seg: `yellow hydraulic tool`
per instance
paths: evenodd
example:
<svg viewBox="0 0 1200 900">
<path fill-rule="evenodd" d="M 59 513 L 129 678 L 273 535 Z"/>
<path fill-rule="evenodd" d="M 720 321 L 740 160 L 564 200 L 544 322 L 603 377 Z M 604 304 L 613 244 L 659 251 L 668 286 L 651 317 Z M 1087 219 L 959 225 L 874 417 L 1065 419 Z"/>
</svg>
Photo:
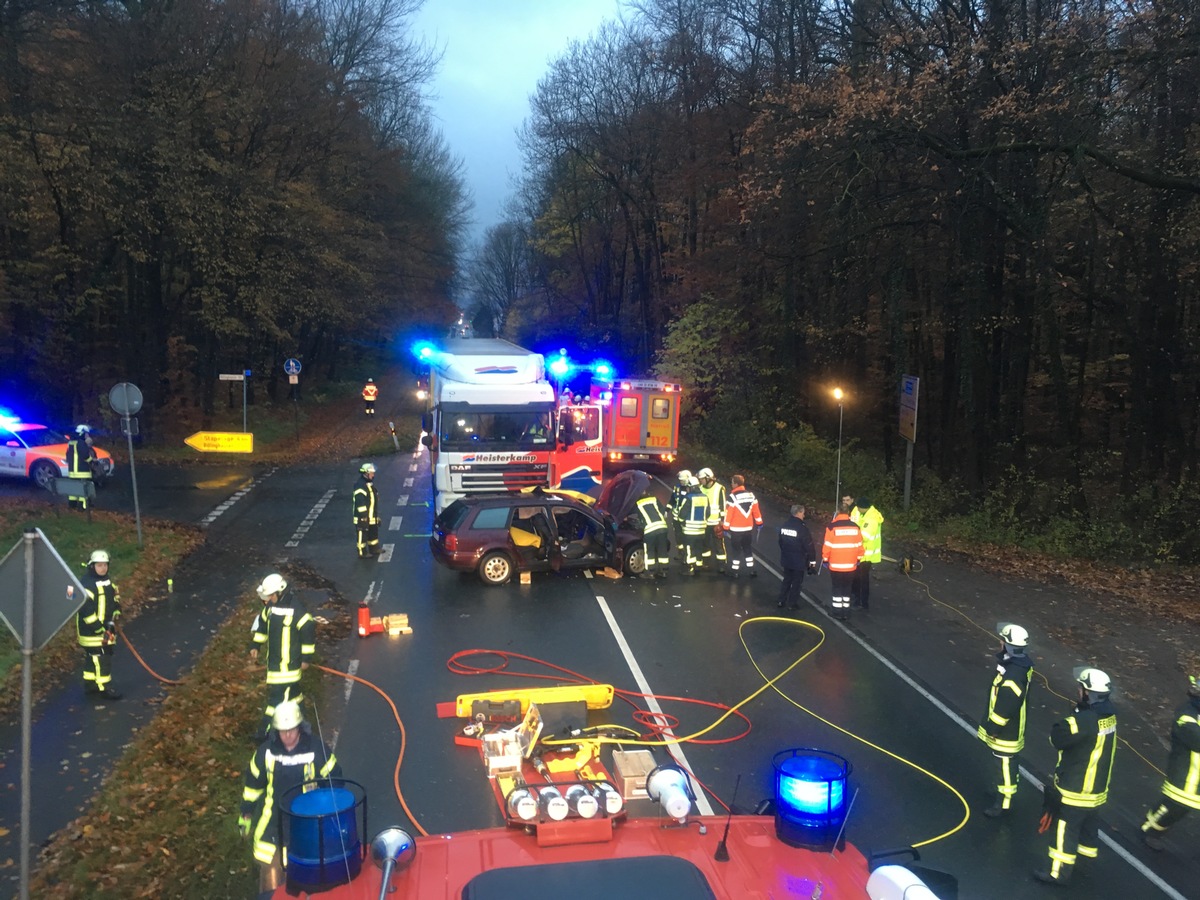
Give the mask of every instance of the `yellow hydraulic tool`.
<svg viewBox="0 0 1200 900">
<path fill-rule="evenodd" d="M 585 701 L 588 709 L 606 709 L 611 706 L 614 696 L 614 689 L 612 685 L 584 684 L 536 688 L 512 689 L 460 695 L 456 698 L 455 715 L 460 718 L 469 718 L 473 716 L 472 704 L 477 701 L 488 703 L 498 703 L 515 700 L 520 702 L 522 716 L 526 713 L 530 703 L 543 704 Z"/>
</svg>

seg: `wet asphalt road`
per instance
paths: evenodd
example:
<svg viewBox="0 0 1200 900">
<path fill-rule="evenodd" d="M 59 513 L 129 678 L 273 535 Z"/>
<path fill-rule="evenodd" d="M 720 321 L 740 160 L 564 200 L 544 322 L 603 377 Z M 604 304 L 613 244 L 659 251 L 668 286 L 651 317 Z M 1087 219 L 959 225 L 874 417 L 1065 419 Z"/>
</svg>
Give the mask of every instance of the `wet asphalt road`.
<svg viewBox="0 0 1200 900">
<path fill-rule="evenodd" d="M 876 747 L 908 760 L 959 789 L 972 811 L 962 829 L 921 849 L 923 864 L 954 874 L 964 898 L 1052 896 L 1056 890 L 1030 882 L 1028 873 L 1045 863 L 1045 840 L 1034 832 L 1041 796 L 1023 782 L 1012 817 L 999 823 L 981 816 L 995 778 L 992 760 L 972 733 L 990 678 L 993 640 L 970 621 L 990 628 L 1013 602 L 1013 590 L 1041 593 L 1043 586 L 1000 583 L 929 561 L 920 575 L 940 603 L 890 565 L 877 566 L 872 610 L 845 626 L 828 619 L 819 603 L 828 599 L 828 578 L 806 579 L 809 607 L 799 614 L 815 628 L 751 619 L 776 616 L 775 540 L 781 510 L 763 509 L 769 525 L 757 544 L 760 577 L 738 581 L 673 574 L 665 583 L 535 574 L 532 585 L 492 588 L 434 565 L 429 554 L 430 488 L 426 460 L 410 450 L 377 461 L 386 554 L 376 562 L 355 559 L 348 509 L 356 466 L 311 466 L 278 471 L 246 464 L 167 470 L 138 466 L 141 514 L 208 524 L 209 542 L 176 576 L 177 591 L 168 602 L 125 628 L 152 666 L 169 678 L 184 674 L 239 590 L 288 557 L 310 564 L 350 599 L 371 597 L 374 614 L 409 613 L 413 636 L 348 638 L 335 655 L 392 696 L 405 722 L 409 740 L 400 780 L 408 805 L 429 833 L 497 825 L 502 821 L 475 751 L 452 744 L 459 721 L 436 718 L 435 705 L 459 694 L 532 683 L 500 674 L 469 678 L 448 672 L 446 661 L 455 651 L 481 647 L 529 654 L 633 691 L 642 683 L 656 694 L 738 703 L 763 686 L 752 662 L 772 678 L 824 636 L 821 649 L 744 708 L 754 729 L 736 743 L 684 744 L 683 757 L 705 787 L 700 800 L 720 812 L 713 793 L 729 803 L 740 775 L 739 812 L 770 794 L 772 754 L 798 745 L 829 749 L 851 760 L 856 794 L 847 836 L 866 853 L 927 841 L 956 828 L 964 806 L 948 788 Z M 151 717 L 162 691 L 124 656 L 116 675 L 128 699 L 109 706 L 86 704 L 73 683 L 35 711 L 35 846 L 75 815 L 134 729 Z M 1193 896 L 1198 873 L 1196 855 L 1183 840 L 1173 853 L 1150 854 L 1134 840 L 1144 807 L 1157 793 L 1158 777 L 1131 754 L 1123 754 L 1106 814 L 1108 842 L 1089 870 L 1080 868 L 1071 895 L 1091 897 Z M 388 824 L 409 825 L 391 786 L 399 736 L 381 699 L 355 684 L 335 691 L 319 725 L 351 776 L 368 790 L 371 832 Z M 0 749 L 9 787 L 0 794 L 0 859 L 17 859 L 19 725 L 0 726 Z M 1045 735 L 1067 706 L 1043 690 L 1031 700 L 1025 768 L 1039 779 L 1054 763 Z M 1068 693 L 1073 655 L 1043 640 L 1034 656 L 1057 690 Z M 716 718 L 711 710 L 662 701 L 679 719 L 676 735 L 705 729 Z M 1132 712 L 1119 707 L 1122 733 L 1139 739 L 1148 757 L 1161 765 L 1163 753 Z M 103 506 L 132 505 L 132 494 L 118 482 L 101 495 Z M 624 707 L 590 718 L 632 725 Z M 720 740 L 741 730 L 728 722 L 703 737 Z M 1181 837 L 1194 832 L 1195 822 L 1178 826 Z"/>
</svg>

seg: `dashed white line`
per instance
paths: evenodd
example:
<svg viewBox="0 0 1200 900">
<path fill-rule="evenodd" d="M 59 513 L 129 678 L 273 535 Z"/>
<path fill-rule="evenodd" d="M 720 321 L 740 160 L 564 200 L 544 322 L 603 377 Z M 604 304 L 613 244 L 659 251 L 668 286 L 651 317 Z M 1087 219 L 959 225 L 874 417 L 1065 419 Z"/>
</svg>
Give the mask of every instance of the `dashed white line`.
<svg viewBox="0 0 1200 900">
<path fill-rule="evenodd" d="M 385 544 L 381 544 L 381 552 L 376 558 L 377 562 L 381 563 L 390 562 L 392 557 L 395 545 L 383 543 Z"/>
<path fill-rule="evenodd" d="M 279 468 L 276 467 L 255 479 L 246 487 L 236 492 L 216 507 L 200 520 L 199 525 L 203 527 L 209 525 L 253 489 L 276 472 Z"/>
<path fill-rule="evenodd" d="M 324 494 L 308 513 L 299 525 L 289 541 L 285 542 L 285 547 L 296 547 L 306 535 L 319 516 L 324 510 L 335 493 L 337 489 L 331 489 Z"/>
<path fill-rule="evenodd" d="M 409 478 L 403 479 L 403 486 L 409 488 L 413 487 L 414 482 L 414 478 Z"/>
<path fill-rule="evenodd" d="M 389 530 L 394 531 L 399 530 L 402 522 L 402 516 L 391 516 L 389 523 Z"/>
</svg>

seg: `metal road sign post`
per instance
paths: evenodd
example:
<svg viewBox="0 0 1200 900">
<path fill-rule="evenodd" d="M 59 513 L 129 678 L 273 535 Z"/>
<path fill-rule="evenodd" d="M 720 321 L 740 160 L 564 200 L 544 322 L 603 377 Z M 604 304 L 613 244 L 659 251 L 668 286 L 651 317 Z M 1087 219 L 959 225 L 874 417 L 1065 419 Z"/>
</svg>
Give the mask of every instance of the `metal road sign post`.
<svg viewBox="0 0 1200 900">
<path fill-rule="evenodd" d="M 915 442 L 919 388 L 919 378 L 915 376 L 903 375 L 901 384 L 899 420 L 899 433 L 906 441 L 906 457 L 903 507 L 906 512 L 910 509 L 912 468 Z"/>
<path fill-rule="evenodd" d="M 252 372 L 249 368 L 240 373 L 223 373 L 218 375 L 219 381 L 240 382 L 243 384 L 243 433 L 248 432 L 247 421 L 247 382 L 251 376 Z"/>
<path fill-rule="evenodd" d="M 143 406 L 143 396 L 139 388 L 130 383 L 121 382 L 109 390 L 109 401 L 111 408 L 122 417 L 122 429 L 127 437 L 131 477 L 135 507 L 135 517 L 139 550 L 143 545 L 142 524 L 140 518 L 140 507 L 133 448 L 132 435 L 137 433 L 137 421 L 134 417 Z"/>
<path fill-rule="evenodd" d="M 34 652 L 41 649 L 69 620 L 82 604 L 86 596 L 83 586 L 39 529 L 26 529 L 22 538 L 0 561 L 0 616 L 20 643 L 22 656 L 22 684 L 20 896 L 21 900 L 29 900 L 31 797 L 32 707 L 32 665 Z M 60 589 L 64 580 L 68 583 L 66 593 Z"/>
<path fill-rule="evenodd" d="M 288 358 L 283 365 L 284 372 L 288 377 L 293 401 L 294 423 L 294 430 L 297 447 L 300 443 L 298 427 L 298 391 L 299 375 L 302 369 L 300 361 L 295 358 Z"/>
</svg>

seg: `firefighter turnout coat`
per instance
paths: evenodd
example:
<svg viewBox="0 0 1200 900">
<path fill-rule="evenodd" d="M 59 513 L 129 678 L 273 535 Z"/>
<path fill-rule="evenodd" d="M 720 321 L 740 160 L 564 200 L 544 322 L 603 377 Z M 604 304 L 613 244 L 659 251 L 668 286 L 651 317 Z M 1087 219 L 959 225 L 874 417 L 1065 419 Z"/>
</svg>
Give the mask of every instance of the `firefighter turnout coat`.
<svg viewBox="0 0 1200 900">
<path fill-rule="evenodd" d="M 265 604 L 255 619 L 252 628 L 252 647 L 258 649 L 265 645 L 267 670 L 266 681 L 268 685 L 292 684 L 300 681 L 303 664 L 310 662 L 315 653 L 316 623 L 309 611 L 297 608 L 290 591 L 286 591 L 276 602 Z"/>
<path fill-rule="evenodd" d="M 84 588 L 85 598 L 76 615 L 78 644 L 87 651 L 98 651 L 107 644 L 106 633 L 108 627 L 121 613 L 118 587 L 108 577 L 98 578 L 89 566 L 88 572 L 79 580 Z"/>
<path fill-rule="evenodd" d="M 986 715 L 978 728 L 977 734 L 994 753 L 1006 755 L 1015 755 L 1023 749 L 1028 693 L 1033 673 L 1032 662 L 1027 655 L 1013 656 L 1002 650 L 997 656 L 997 673 L 992 683 Z"/>
<path fill-rule="evenodd" d="M 1081 708 L 1052 726 L 1050 741 L 1059 754 L 1053 782 L 1064 805 L 1085 808 L 1098 808 L 1106 802 L 1116 748 L 1117 716 L 1109 699 L 1103 699 Z"/>
<path fill-rule="evenodd" d="M 369 480 L 365 475 L 360 475 L 355 485 L 352 497 L 354 523 L 360 530 L 377 521 L 377 495 L 373 481 Z"/>
<path fill-rule="evenodd" d="M 301 723 L 298 743 L 289 751 L 284 745 L 277 731 L 257 749 L 246 770 L 241 808 L 242 818 L 250 820 L 250 833 L 255 859 L 265 865 L 271 865 L 279 841 L 277 808 L 284 795 L 296 786 L 315 779 L 340 778 L 342 773 L 335 754 L 312 734 L 307 723 Z M 286 866 L 286 847 L 283 861 Z"/>
<path fill-rule="evenodd" d="M 1163 795 L 1191 809 L 1200 809 L 1200 698 L 1190 698 L 1188 703 L 1177 710 L 1171 733 L 1171 747 L 1167 764 L 1167 774 L 1162 789 Z"/>
</svg>

